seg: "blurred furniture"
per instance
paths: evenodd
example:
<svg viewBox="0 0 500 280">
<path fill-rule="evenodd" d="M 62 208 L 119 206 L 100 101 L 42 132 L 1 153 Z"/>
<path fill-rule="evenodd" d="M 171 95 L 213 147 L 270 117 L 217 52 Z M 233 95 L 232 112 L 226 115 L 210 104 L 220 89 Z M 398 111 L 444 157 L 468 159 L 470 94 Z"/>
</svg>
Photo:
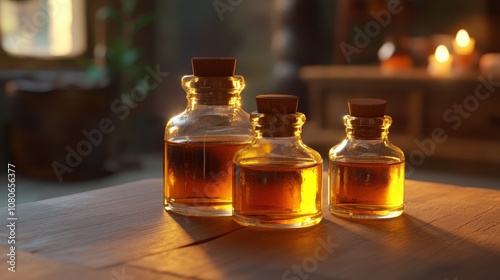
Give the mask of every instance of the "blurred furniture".
<svg viewBox="0 0 500 280">
<path fill-rule="evenodd" d="M 271 50 L 275 60 L 273 68 L 273 78 L 272 91 L 285 93 L 290 92 L 300 97 L 299 107 L 299 111 L 307 113 L 308 108 L 307 87 L 300 78 L 299 73 L 301 67 L 308 64 L 317 64 L 321 62 L 321 54 L 326 51 L 322 38 L 320 14 L 321 4 L 316 0 L 303 1 L 299 0 L 275 0 L 272 18 L 272 35 Z M 315 33 L 310 31 L 315 29 Z"/>
<path fill-rule="evenodd" d="M 87 83 L 83 71 L 35 71 L 25 78 L 8 81 L 5 86 L 8 107 L 7 118 L 7 137 L 9 162 L 15 164 L 19 173 L 28 177 L 47 180 L 79 180 L 90 179 L 110 174 L 105 168 L 105 163 L 108 159 L 107 146 L 109 142 L 106 134 L 101 132 L 102 136 L 94 145 L 82 131 L 98 131 L 101 120 L 110 116 L 111 88 L 107 81 L 91 84 Z M 60 164 L 58 170 L 63 175 L 58 178 L 56 168 L 52 165 L 56 162 Z"/>
<path fill-rule="evenodd" d="M 493 87 L 487 99 L 479 101 L 475 96 L 476 88 L 482 84 L 481 79 L 488 80 L 488 77 L 473 73 L 459 77 L 437 78 L 429 76 L 425 69 L 415 69 L 400 72 L 395 75 L 385 75 L 377 66 L 308 66 L 301 69 L 301 78 L 309 85 L 310 113 L 304 131 L 304 141 L 310 145 L 331 147 L 345 137 L 345 129 L 342 118 L 347 112 L 347 99 L 366 97 L 387 99 L 388 103 L 388 113 L 393 119 L 393 124 L 390 129 L 389 140 L 403 149 L 408 157 L 411 152 L 421 150 L 427 157 L 474 161 L 481 163 L 500 163 L 500 112 L 497 108 L 500 104 L 500 87 Z M 442 129 L 448 139 L 443 143 L 434 142 L 435 148 L 429 155 L 417 143 L 430 143 L 434 129 Z M 465 113 L 455 112 L 454 103 L 462 107 Z M 484 85 L 480 90 L 481 94 L 486 94 L 488 90 Z M 477 101 L 478 107 L 473 99 Z"/>
<path fill-rule="evenodd" d="M 16 211 L 16 254 L 18 265 L 15 275 L 5 268 L 0 271 L 0 277 L 5 280 L 9 276 L 21 279 L 281 279 L 500 279 L 500 241 L 498 234 L 500 223 L 500 191 L 413 181 L 407 181 L 405 214 L 393 220 L 351 221 L 331 216 L 325 204 L 323 222 L 311 228 L 284 230 L 259 230 L 243 227 L 233 222 L 231 217 L 206 218 L 178 216 L 164 212 L 162 205 L 162 179 L 150 179 L 112 187 L 25 204 Z M 7 236 L 0 240 L 1 252 L 8 252 Z M 0 219 L 6 221 L 8 212 L 6 208 L 0 208 Z"/>
<path fill-rule="evenodd" d="M 401 1 L 395 2 L 390 2 L 383 0 L 373 0 L 369 1 L 359 0 L 344 0 L 342 1 L 336 1 L 334 30 L 333 35 L 333 64 L 349 64 L 370 63 L 377 62 L 377 51 L 387 37 L 398 37 L 402 36 L 407 37 L 415 21 L 415 10 L 414 3 Z M 356 52 L 348 59 L 345 57 L 341 47 L 342 43 L 347 44 L 362 51 Z M 364 44 L 361 46 L 356 44 L 355 37 L 359 36 L 359 33 L 363 33 L 366 38 L 361 40 Z M 396 14 L 389 13 L 389 9 L 395 9 L 400 12 Z M 381 26 L 380 20 L 388 21 Z M 371 26 L 367 27 L 369 22 L 372 22 Z"/>
</svg>

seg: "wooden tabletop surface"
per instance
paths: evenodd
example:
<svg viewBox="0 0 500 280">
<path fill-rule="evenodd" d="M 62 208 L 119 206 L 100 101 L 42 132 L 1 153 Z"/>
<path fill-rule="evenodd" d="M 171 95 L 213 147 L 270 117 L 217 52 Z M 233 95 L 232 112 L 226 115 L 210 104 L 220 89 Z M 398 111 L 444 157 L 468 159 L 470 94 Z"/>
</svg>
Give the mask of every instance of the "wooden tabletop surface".
<svg viewBox="0 0 500 280">
<path fill-rule="evenodd" d="M 162 179 L 150 179 L 93 191 L 18 205 L 16 211 L 16 272 L 9 272 L 6 261 L 8 233 L 4 224 L 0 231 L 0 251 L 3 257 L 0 272 L 0 279 L 101 279 L 112 280 L 167 279 L 371 279 L 437 279 L 444 280 L 487 279 L 500 279 L 500 191 L 416 181 L 406 181 L 405 214 L 393 220 L 352 221 L 334 217 L 328 212 L 326 202 L 323 209 L 323 222 L 311 228 L 284 230 L 269 230 L 245 228 L 232 221 L 231 217 L 213 218 L 184 217 L 165 213 L 162 203 Z M 7 208 L 0 208 L 0 220 L 7 221 Z"/>
</svg>

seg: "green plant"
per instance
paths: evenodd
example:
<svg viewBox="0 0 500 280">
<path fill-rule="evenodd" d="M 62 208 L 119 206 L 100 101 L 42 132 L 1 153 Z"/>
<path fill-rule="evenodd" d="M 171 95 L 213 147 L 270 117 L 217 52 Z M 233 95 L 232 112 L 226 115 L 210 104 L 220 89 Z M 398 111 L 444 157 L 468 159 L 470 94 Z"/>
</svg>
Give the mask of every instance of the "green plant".
<svg viewBox="0 0 500 280">
<path fill-rule="evenodd" d="M 131 98 L 129 94 L 133 87 L 138 84 L 139 80 L 144 74 L 146 64 L 139 61 L 142 54 L 140 48 L 134 45 L 134 38 L 142 28 L 154 21 L 154 14 L 150 12 L 136 15 L 137 0 L 122 0 L 120 9 L 108 6 L 99 9 L 96 18 L 103 21 L 110 20 L 120 25 L 120 31 L 116 33 L 110 38 L 109 43 L 105 48 L 106 54 L 105 53 L 106 61 L 105 66 L 92 64 L 87 67 L 87 76 L 90 81 L 96 81 L 107 75 L 117 84 L 122 99 L 126 99 Z"/>
</svg>

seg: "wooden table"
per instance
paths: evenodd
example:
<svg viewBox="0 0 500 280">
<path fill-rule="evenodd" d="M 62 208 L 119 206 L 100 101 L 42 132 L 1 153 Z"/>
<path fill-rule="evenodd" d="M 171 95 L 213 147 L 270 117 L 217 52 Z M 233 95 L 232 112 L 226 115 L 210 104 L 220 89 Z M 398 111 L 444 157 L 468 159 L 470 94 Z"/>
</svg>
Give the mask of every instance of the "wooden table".
<svg viewBox="0 0 500 280">
<path fill-rule="evenodd" d="M 7 249 L 7 233 L 5 225 L 1 228 L 0 245 L 2 260 L 0 279 L 102 279 L 111 280 L 158 279 L 406 279 L 464 280 L 469 279 L 500 279 L 500 191 L 415 181 L 406 181 L 406 212 L 400 217 L 392 220 L 358 221 L 345 220 L 332 216 L 324 205 L 324 220 L 313 228 L 285 230 L 269 230 L 245 228 L 233 222 L 230 217 L 216 218 L 188 218 L 165 213 L 162 204 L 162 179 L 150 179 L 93 191 L 24 204 L 17 205 L 16 246 L 16 273 L 9 272 L 5 261 Z M 7 208 L 1 208 L 0 217 L 5 223 L 7 217 Z"/>
</svg>

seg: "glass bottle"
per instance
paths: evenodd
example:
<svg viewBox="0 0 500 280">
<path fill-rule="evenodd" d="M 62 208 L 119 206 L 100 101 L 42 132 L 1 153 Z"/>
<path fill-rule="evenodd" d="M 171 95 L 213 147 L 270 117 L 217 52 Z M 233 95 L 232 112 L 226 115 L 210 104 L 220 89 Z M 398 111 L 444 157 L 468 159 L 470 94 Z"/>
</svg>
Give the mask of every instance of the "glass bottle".
<svg viewBox="0 0 500 280">
<path fill-rule="evenodd" d="M 329 156 L 329 207 L 332 214 L 344 217 L 369 219 L 390 218 L 396 217 L 402 214 L 404 206 L 404 154 L 399 148 L 389 142 L 388 135 L 388 130 L 392 122 L 392 117 L 385 115 L 387 101 L 379 99 L 353 99 L 348 101 L 349 115 L 344 116 L 344 123 L 346 127 L 347 137 L 339 144 L 330 149 Z"/>
<path fill-rule="evenodd" d="M 233 217 L 236 222 L 246 226 L 252 226 L 276 228 L 296 228 L 312 226 L 320 222 L 322 218 L 322 177 L 323 167 L 321 155 L 305 145 L 301 139 L 302 126 L 306 120 L 304 114 L 297 112 L 298 96 L 273 94 L 271 95 L 260 95 L 256 97 L 258 112 L 251 113 L 251 118 L 255 134 L 251 144 L 237 152 L 234 159 L 235 168 L 233 180 Z"/>
<path fill-rule="evenodd" d="M 252 127 L 249 121 L 249 115 L 241 107 L 241 99 L 240 94 L 245 85 L 244 78 L 238 75 L 233 75 L 236 62 L 235 58 L 192 58 L 193 74 L 182 77 L 181 84 L 187 94 L 188 103 L 185 111 L 169 120 L 165 130 L 164 139 L 164 205 L 166 210 L 185 215 L 194 216 L 230 216 L 232 211 L 232 191 L 233 157 L 236 151 L 250 143 L 253 137 Z"/>
</svg>

